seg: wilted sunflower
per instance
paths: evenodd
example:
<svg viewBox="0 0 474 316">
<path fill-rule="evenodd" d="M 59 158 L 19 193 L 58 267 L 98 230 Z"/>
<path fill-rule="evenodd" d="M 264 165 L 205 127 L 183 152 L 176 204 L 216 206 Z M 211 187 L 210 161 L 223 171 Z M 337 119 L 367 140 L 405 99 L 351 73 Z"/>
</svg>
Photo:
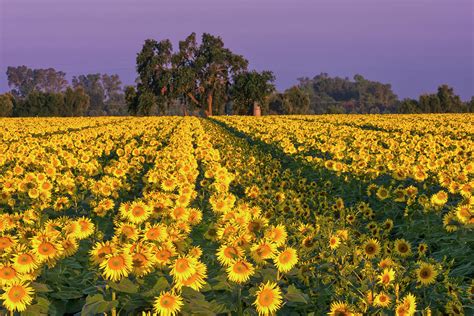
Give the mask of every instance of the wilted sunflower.
<svg viewBox="0 0 474 316">
<path fill-rule="evenodd" d="M 178 314 L 181 309 L 183 302 L 182 297 L 172 292 L 161 292 L 160 296 L 156 297 L 153 307 L 155 312 L 160 316 L 173 316 Z"/>
<path fill-rule="evenodd" d="M 259 315 L 263 315 L 265 316 L 274 314 L 280 309 L 282 302 L 282 298 L 281 291 L 277 284 L 269 281 L 266 283 L 260 285 L 256 293 L 256 299 L 253 304 L 256 308 Z"/>
</svg>

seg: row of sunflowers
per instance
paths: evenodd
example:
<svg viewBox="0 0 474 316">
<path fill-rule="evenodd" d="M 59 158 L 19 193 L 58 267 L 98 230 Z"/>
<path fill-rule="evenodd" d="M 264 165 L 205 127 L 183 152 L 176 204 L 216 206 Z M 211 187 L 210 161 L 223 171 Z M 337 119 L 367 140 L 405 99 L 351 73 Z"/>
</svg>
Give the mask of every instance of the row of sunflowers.
<svg viewBox="0 0 474 316">
<path fill-rule="evenodd" d="M 434 151 L 422 147 L 427 131 L 419 124 L 404 131 L 403 123 L 388 124 L 397 117 L 342 116 L 301 117 L 258 118 L 233 117 L 206 119 L 186 117 L 63 119 L 4 119 L 0 150 L 0 297 L 4 310 L 11 314 L 36 315 L 58 315 L 79 313 L 83 315 L 193 315 L 233 314 L 238 315 L 317 315 L 398 314 L 467 314 L 471 313 L 474 287 L 469 249 L 473 245 L 471 219 L 462 221 L 467 215 L 472 216 L 472 183 L 471 161 L 472 125 L 458 116 L 451 116 L 448 123 L 433 115 L 426 118 L 442 127 L 433 132 Z M 381 142 L 388 134 L 398 141 L 407 143 L 414 157 L 423 156 L 419 161 L 403 161 L 405 168 L 410 163 L 420 166 L 435 153 L 445 165 L 426 168 L 427 177 L 421 181 L 414 180 L 411 173 L 400 179 L 395 178 L 394 169 L 382 163 L 403 151 L 392 142 Z M 370 172 L 357 172 L 355 151 L 365 151 Z M 442 173 L 454 178 L 456 191 L 438 181 Z M 436 204 L 433 195 L 446 189 L 447 202 Z M 403 191 L 403 199 L 395 193 L 396 188 Z M 438 145 L 443 136 L 449 144 Z M 333 143 L 326 137 L 333 134 Z"/>
</svg>

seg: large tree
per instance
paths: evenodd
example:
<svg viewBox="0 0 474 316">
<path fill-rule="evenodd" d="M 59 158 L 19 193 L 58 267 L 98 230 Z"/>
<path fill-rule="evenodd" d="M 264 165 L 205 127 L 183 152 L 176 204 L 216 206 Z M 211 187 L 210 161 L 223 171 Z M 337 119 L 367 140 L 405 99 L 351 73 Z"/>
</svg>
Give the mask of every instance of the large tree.
<svg viewBox="0 0 474 316">
<path fill-rule="evenodd" d="M 234 77 L 247 69 L 248 61 L 244 58 L 225 47 L 221 38 L 206 33 L 202 34 L 201 43 L 197 44 L 195 32 L 180 42 L 178 51 L 173 53 L 172 43 L 167 39 L 159 42 L 150 39 L 146 40 L 136 59 L 137 64 L 138 80 L 135 98 L 126 98 L 139 103 L 141 95 L 152 93 L 155 97 L 153 103 L 149 96 L 145 97 L 147 107 L 156 103 L 162 111 L 166 110 L 166 106 L 178 98 L 205 111 L 207 115 L 212 115 L 215 111 L 215 99 L 223 103 Z M 137 103 L 128 107 L 140 111 L 140 107 Z"/>
</svg>

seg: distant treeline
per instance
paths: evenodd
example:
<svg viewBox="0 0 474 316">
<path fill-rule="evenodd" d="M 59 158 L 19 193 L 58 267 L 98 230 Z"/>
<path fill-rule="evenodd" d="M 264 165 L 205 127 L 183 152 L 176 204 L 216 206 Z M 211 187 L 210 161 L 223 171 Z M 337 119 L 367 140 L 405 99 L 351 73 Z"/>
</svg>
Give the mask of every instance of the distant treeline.
<svg viewBox="0 0 474 316">
<path fill-rule="evenodd" d="M 249 61 L 225 47 L 221 38 L 204 33 L 199 44 L 196 38 L 196 33 L 192 33 L 178 45 L 178 49 L 174 51 L 170 40 L 166 39 L 159 42 L 151 39 L 146 40 L 136 59 L 137 78 L 135 86 L 123 87 L 118 75 L 90 74 L 75 76 L 69 85 L 64 72 L 53 69 L 31 69 L 26 66 L 8 67 L 7 78 L 11 91 L 0 96 L 0 116 L 88 116 L 121 115 L 220 115 L 231 114 L 246 115 L 251 114 L 255 105 L 260 105 L 263 114 L 387 113 L 453 113 L 474 112 L 474 96 L 467 102 L 463 102 L 448 85 L 441 85 L 435 93 L 422 95 L 417 99 L 407 99 L 399 100 L 392 90 L 391 85 L 369 80 L 360 75 L 355 75 L 353 79 L 336 77 L 331 77 L 325 72 L 311 78 L 298 78 L 298 84 L 281 93 L 276 91 L 274 83 L 275 77 L 271 71 L 248 70 Z"/>
<path fill-rule="evenodd" d="M 8 93 L 0 95 L 0 116 L 102 116 L 127 115 L 127 108 L 119 75 L 95 74 L 80 75 L 73 77 L 71 86 L 65 78 L 66 74 L 53 68 L 43 69 L 31 69 L 25 66 L 8 67 L 7 72 L 8 83 L 12 90 Z"/>
</svg>

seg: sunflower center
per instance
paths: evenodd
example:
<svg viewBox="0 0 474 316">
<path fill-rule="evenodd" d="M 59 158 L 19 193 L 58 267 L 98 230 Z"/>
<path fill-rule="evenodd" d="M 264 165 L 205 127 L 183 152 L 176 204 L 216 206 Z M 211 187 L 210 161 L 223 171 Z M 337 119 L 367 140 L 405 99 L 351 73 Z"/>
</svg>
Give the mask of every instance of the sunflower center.
<svg viewBox="0 0 474 316">
<path fill-rule="evenodd" d="M 11 288 L 8 292 L 8 297 L 12 302 L 16 303 L 21 301 L 26 295 L 27 294 L 23 286 L 19 285 L 15 285 L 11 287 Z"/>
<path fill-rule="evenodd" d="M 33 260 L 33 259 L 30 255 L 26 254 L 21 254 L 18 258 L 18 262 L 21 264 L 28 264 L 32 262 Z"/>
<path fill-rule="evenodd" d="M 249 270 L 246 264 L 242 262 L 237 262 L 233 267 L 233 271 L 238 274 L 242 274 L 247 272 Z"/>
<path fill-rule="evenodd" d="M 189 263 L 187 259 L 183 258 L 179 259 L 178 259 L 176 263 L 176 270 L 178 273 L 182 273 L 186 271 L 189 267 Z"/>
<path fill-rule="evenodd" d="M 431 272 L 430 270 L 425 268 L 426 269 L 422 269 L 420 272 L 420 274 L 421 278 L 425 279 L 430 277 L 431 276 Z"/>
<path fill-rule="evenodd" d="M 8 280 L 14 279 L 16 275 L 16 271 L 13 268 L 9 267 L 3 267 L 0 271 L 0 278 Z"/>
<path fill-rule="evenodd" d="M 175 302 L 175 298 L 169 295 L 166 295 L 162 297 L 160 301 L 160 305 L 165 308 L 169 308 L 173 307 Z"/>
<path fill-rule="evenodd" d="M 116 256 L 109 259 L 108 264 L 109 268 L 113 270 L 118 270 L 122 269 L 125 265 L 125 261 L 123 257 L 121 256 Z"/>
<path fill-rule="evenodd" d="M 286 251 L 282 253 L 279 257 L 279 259 L 280 263 L 284 264 L 288 263 L 291 259 L 292 256 L 291 255 L 289 252 Z"/>
<path fill-rule="evenodd" d="M 42 242 L 44 243 L 41 243 L 38 249 L 38 251 L 41 255 L 45 255 L 46 256 L 51 255 L 55 253 L 55 248 L 51 243 L 47 242 Z"/>
<path fill-rule="evenodd" d="M 228 247 L 224 250 L 224 254 L 227 258 L 231 258 L 232 259 L 237 257 L 238 255 L 238 254 L 237 250 L 233 247 Z"/>
<path fill-rule="evenodd" d="M 138 217 L 143 216 L 145 212 L 143 208 L 141 206 L 137 206 L 133 208 L 132 213 L 134 216 Z"/>
<path fill-rule="evenodd" d="M 0 240 L 0 249 L 4 249 L 10 247 L 13 243 L 9 238 L 5 237 L 1 237 Z"/>
<path fill-rule="evenodd" d="M 270 306 L 274 301 L 275 296 L 272 290 L 270 289 L 264 289 L 260 294 L 258 300 L 259 304 L 266 307 Z"/>
</svg>

